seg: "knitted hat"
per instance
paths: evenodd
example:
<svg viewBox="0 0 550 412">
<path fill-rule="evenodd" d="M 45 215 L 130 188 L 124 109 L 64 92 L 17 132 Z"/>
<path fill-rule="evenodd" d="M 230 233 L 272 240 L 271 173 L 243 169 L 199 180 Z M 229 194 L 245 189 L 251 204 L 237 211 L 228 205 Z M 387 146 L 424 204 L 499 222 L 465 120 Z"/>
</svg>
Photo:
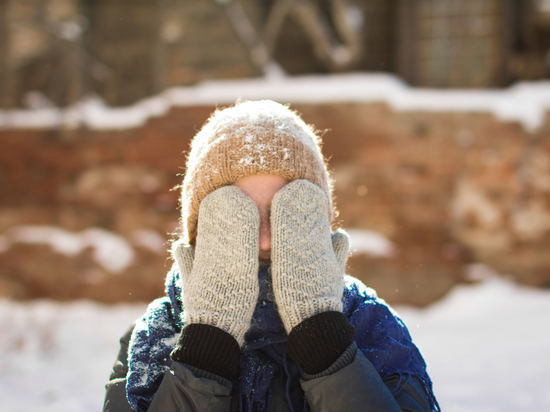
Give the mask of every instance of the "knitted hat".
<svg viewBox="0 0 550 412">
<path fill-rule="evenodd" d="M 203 199 L 210 193 L 221 187 L 232 184 L 239 178 L 259 174 L 279 175 L 289 181 L 305 179 L 317 185 L 325 194 L 332 205 L 332 186 L 320 148 L 321 141 L 312 128 L 306 125 L 301 118 L 287 107 L 273 101 L 265 100 L 238 103 L 234 106 L 215 112 L 192 141 L 182 188 L 182 219 L 184 240 L 192 245 L 196 236 L 199 206 Z M 330 221 L 334 218 L 334 206 L 330 209 Z"/>
</svg>

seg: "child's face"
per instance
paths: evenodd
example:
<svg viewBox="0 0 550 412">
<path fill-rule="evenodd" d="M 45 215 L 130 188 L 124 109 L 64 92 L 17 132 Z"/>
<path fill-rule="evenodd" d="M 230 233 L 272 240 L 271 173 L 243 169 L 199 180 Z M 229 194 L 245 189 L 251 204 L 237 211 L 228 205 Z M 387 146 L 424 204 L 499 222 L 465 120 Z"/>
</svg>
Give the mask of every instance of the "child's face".
<svg viewBox="0 0 550 412">
<path fill-rule="evenodd" d="M 240 188 L 246 196 L 253 200 L 259 209 L 260 217 L 260 227 L 259 240 L 260 252 L 259 256 L 260 260 L 270 260 L 271 238 L 270 215 L 272 199 L 277 192 L 289 182 L 281 176 L 263 174 L 244 177 L 235 181 L 234 185 Z"/>
</svg>

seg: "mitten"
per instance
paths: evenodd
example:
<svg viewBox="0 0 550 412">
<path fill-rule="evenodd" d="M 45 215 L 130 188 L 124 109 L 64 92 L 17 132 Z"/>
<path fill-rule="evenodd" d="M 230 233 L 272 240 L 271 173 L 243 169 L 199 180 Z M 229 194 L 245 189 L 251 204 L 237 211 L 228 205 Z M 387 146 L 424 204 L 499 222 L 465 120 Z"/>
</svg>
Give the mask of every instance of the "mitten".
<svg viewBox="0 0 550 412">
<path fill-rule="evenodd" d="M 271 207 L 271 247 L 273 288 L 279 312 L 287 333 L 304 320 L 323 312 L 342 312 L 343 278 L 349 247 L 348 235 L 343 231 L 331 232 L 329 217 L 329 201 L 320 188 L 306 180 L 296 180 L 283 187 L 274 197 Z"/>
<path fill-rule="evenodd" d="M 172 251 L 179 268 L 182 281 L 185 324 L 187 329 L 192 324 L 210 325 L 225 331 L 235 338 L 239 346 L 243 346 L 245 334 L 249 328 L 259 293 L 258 271 L 259 267 L 259 225 L 260 219 L 257 207 L 240 189 L 234 186 L 225 186 L 211 193 L 201 202 L 198 218 L 198 231 L 195 248 L 180 242 L 175 243 Z"/>
</svg>

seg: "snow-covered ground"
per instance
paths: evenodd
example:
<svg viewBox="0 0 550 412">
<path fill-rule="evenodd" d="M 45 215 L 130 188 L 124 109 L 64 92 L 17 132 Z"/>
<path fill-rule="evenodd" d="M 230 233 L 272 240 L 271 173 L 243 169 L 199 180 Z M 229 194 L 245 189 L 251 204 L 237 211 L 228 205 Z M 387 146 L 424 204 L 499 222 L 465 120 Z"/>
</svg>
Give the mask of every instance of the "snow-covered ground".
<svg viewBox="0 0 550 412">
<path fill-rule="evenodd" d="M 443 300 L 425 309 L 402 307 L 396 308 L 407 324 L 416 343 L 424 354 L 441 407 L 445 412 L 532 411 L 550 411 L 550 291 L 522 287 L 492 275 L 483 266 L 474 266 L 472 272 L 482 280 L 477 284 L 457 287 Z M 143 312 L 145 305 L 141 304 L 108 306 L 89 302 L 60 303 L 49 301 L 38 301 L 23 303 L 0 300 L 0 409 L 4 412 L 52 411 L 65 412 L 101 410 L 105 383 L 118 349 L 118 339 L 131 322 Z"/>
<path fill-rule="evenodd" d="M 37 301 L 26 303 L 16 303 L 2 299 L 0 306 L 0 410 L 4 412 L 54 411 L 61 412 L 88 412 L 101 411 L 104 393 L 103 387 L 117 353 L 118 339 L 131 322 L 142 314 L 146 305 L 141 304 L 109 306 L 85 301 L 70 303 L 61 303 L 50 301 Z"/>
<path fill-rule="evenodd" d="M 434 383 L 434 390 L 444 412 L 474 412 L 550 411 L 550 290 L 541 290 L 518 286 L 509 281 L 494 275 L 482 265 L 474 265 L 471 269 L 480 280 L 479 284 L 458 286 L 443 300 L 425 309 L 398 308 L 398 312 L 409 328 L 415 342 L 425 357 L 430 375 Z"/>
</svg>

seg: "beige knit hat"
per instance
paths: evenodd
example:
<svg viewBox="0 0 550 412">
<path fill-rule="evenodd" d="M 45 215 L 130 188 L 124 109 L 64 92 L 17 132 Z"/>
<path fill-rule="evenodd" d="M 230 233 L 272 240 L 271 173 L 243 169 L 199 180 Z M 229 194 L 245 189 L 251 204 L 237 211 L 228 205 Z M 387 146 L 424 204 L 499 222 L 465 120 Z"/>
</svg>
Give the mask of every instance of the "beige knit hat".
<svg viewBox="0 0 550 412">
<path fill-rule="evenodd" d="M 187 169 L 183 183 L 181 204 L 182 210 L 183 238 L 188 243 L 193 245 L 196 236 L 199 206 L 203 199 L 210 193 L 221 187 L 231 184 L 240 178 L 257 174 L 271 174 L 281 176 L 289 181 L 300 179 L 306 179 L 321 188 L 332 204 L 332 186 L 320 148 L 321 140 L 311 127 L 307 126 L 299 116 L 287 107 L 273 101 L 265 100 L 238 103 L 232 107 L 216 111 L 193 139 L 187 163 Z M 333 220 L 335 214 L 334 207 L 330 208 L 330 220 Z"/>
</svg>

